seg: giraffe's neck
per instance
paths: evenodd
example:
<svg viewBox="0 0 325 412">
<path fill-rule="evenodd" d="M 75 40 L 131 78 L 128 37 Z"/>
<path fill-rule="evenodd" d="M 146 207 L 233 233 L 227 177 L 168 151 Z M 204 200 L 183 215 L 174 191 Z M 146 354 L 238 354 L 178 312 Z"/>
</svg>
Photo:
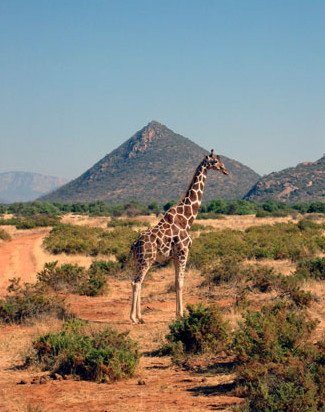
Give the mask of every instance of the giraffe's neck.
<svg viewBox="0 0 325 412">
<path fill-rule="evenodd" d="M 207 168 L 203 161 L 197 168 L 187 190 L 184 195 L 178 203 L 178 206 L 191 206 L 189 207 L 184 207 L 184 212 L 188 220 L 188 226 L 191 226 L 195 219 L 198 213 L 200 206 L 202 202 L 204 189 L 207 175 Z"/>
</svg>

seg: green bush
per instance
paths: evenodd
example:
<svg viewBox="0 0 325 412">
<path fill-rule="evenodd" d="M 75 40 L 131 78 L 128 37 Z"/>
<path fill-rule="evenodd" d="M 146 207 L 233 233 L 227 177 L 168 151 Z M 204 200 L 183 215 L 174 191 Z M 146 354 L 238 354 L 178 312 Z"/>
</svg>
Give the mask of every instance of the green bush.
<svg viewBox="0 0 325 412">
<path fill-rule="evenodd" d="M 248 252 L 247 246 L 245 242 L 243 232 L 227 229 L 220 231 L 215 231 L 207 233 L 202 233 L 199 237 L 194 239 L 192 247 L 190 250 L 189 259 L 189 264 L 197 268 L 201 268 L 205 265 L 215 261 L 216 258 L 226 256 L 233 256 L 239 259 L 243 259 L 247 256 Z"/>
<path fill-rule="evenodd" d="M 54 254 L 64 253 L 71 254 L 82 254 L 94 256 L 99 254 L 108 255 L 113 255 L 121 262 L 123 262 L 128 254 L 132 243 L 138 235 L 137 231 L 130 230 L 127 228 L 119 228 L 109 231 L 99 228 L 91 228 L 82 226 L 66 225 L 61 224 L 53 228 L 48 237 L 45 238 L 43 244 L 46 250 Z"/>
<path fill-rule="evenodd" d="M 290 292 L 290 297 L 292 300 L 296 305 L 297 306 L 302 308 L 305 307 L 310 306 L 310 305 L 314 300 L 314 298 L 311 292 L 302 290 L 302 289 L 299 288 Z"/>
<path fill-rule="evenodd" d="M 301 260 L 320 252 L 325 251 L 325 238 L 322 233 L 323 230 L 321 225 L 314 224 L 313 228 L 305 229 L 304 224 L 286 223 L 279 223 L 272 225 L 265 225 L 249 227 L 244 232 L 227 229 L 206 233 L 202 233 L 199 237 L 195 238 L 189 256 L 189 263 L 195 267 L 200 268 L 214 261 L 219 257 L 234 256 L 237 260 L 250 259 L 289 259 L 293 261 Z"/>
<path fill-rule="evenodd" d="M 73 293 L 90 296 L 96 296 L 102 294 L 106 291 L 107 279 L 105 271 L 99 269 L 99 265 L 92 264 L 88 271 L 83 267 L 76 265 L 68 264 L 64 264 L 60 266 L 57 266 L 57 261 L 45 263 L 43 270 L 37 274 L 38 281 L 56 291 L 66 290 Z"/>
<path fill-rule="evenodd" d="M 0 225 L 8 225 L 15 226 L 20 224 L 21 223 L 21 219 L 16 217 L 14 217 L 7 219 L 1 218 L 0 221 Z"/>
<path fill-rule="evenodd" d="M 97 261 L 93 261 L 89 268 L 88 272 L 94 274 L 102 274 L 108 276 L 115 276 L 120 270 L 121 266 L 119 262 L 115 262 L 108 260 L 109 261 L 99 260 Z"/>
<path fill-rule="evenodd" d="M 56 216 L 49 216 L 41 214 L 37 215 L 33 215 L 26 217 L 16 217 L 8 219 L 0 219 L 0 225 L 11 225 L 16 226 L 17 229 L 32 229 L 38 227 L 42 227 L 55 226 L 59 224 L 60 218 Z"/>
<path fill-rule="evenodd" d="M 201 285 L 212 284 L 219 285 L 223 283 L 235 283 L 240 284 L 244 295 L 237 296 L 237 300 L 243 297 L 246 299 L 247 292 L 257 290 L 264 293 L 274 290 L 278 291 L 281 298 L 289 298 L 294 305 L 302 308 L 310 305 L 314 298 L 312 294 L 301 289 L 300 284 L 302 283 L 300 278 L 294 275 L 288 276 L 284 276 L 276 273 L 272 267 L 257 264 L 246 266 L 242 265 L 242 262 L 234 257 L 225 256 L 204 267 L 202 273 L 205 279 Z"/>
<path fill-rule="evenodd" d="M 279 208 L 278 203 L 274 200 L 266 200 L 262 205 L 263 210 L 267 211 L 268 212 L 274 212 L 278 210 Z"/>
<path fill-rule="evenodd" d="M 0 321 L 3 323 L 21 323 L 31 318 L 34 318 L 46 314 L 52 315 L 61 318 L 68 317 L 67 307 L 63 298 L 58 296 L 49 294 L 44 285 L 38 283 L 32 284 L 28 283 L 20 284 L 20 278 L 13 278 L 8 288 L 9 294 L 0 300 Z"/>
<path fill-rule="evenodd" d="M 24 203 L 20 202 L 14 203 L 7 206 L 7 213 L 13 214 L 17 216 L 29 217 L 37 215 L 42 215 L 50 217 L 55 217 L 60 215 L 61 211 L 54 205 L 47 202 L 37 201 L 29 202 Z"/>
<path fill-rule="evenodd" d="M 21 220 L 16 226 L 17 229 L 29 229 L 39 227 L 44 227 L 55 226 L 59 224 L 60 220 L 60 218 L 56 216 L 38 215 L 34 215 L 26 218 L 22 218 Z"/>
<path fill-rule="evenodd" d="M 200 220 L 214 219 L 217 220 L 223 220 L 226 218 L 222 215 L 214 212 L 209 212 L 207 213 L 200 213 L 197 215 L 197 219 Z"/>
<path fill-rule="evenodd" d="M 240 374 L 243 381 L 247 383 L 246 387 L 248 398 L 246 403 L 241 410 L 252 412 L 288 411 L 293 412 L 315 412 L 323 410 L 324 405 L 322 399 L 322 394 L 319 394 L 319 389 L 314 375 L 309 371 L 307 366 L 304 361 L 292 358 L 283 364 L 256 364 L 248 369 L 244 369 Z"/>
<path fill-rule="evenodd" d="M 132 376 L 139 361 L 139 356 L 136 343 L 126 336 L 129 333 L 120 333 L 109 328 L 98 331 L 91 330 L 86 323 L 76 319 L 72 319 L 65 324 L 62 331 L 55 333 L 48 333 L 40 337 L 34 341 L 33 346 L 36 352 L 36 360 L 42 364 L 44 370 L 63 375 L 72 375 L 81 379 L 99 382 L 110 382 L 126 378 Z M 25 361 L 28 364 L 32 363 L 30 358 Z"/>
<path fill-rule="evenodd" d="M 198 223 L 193 223 L 191 227 L 191 232 L 204 231 L 209 231 L 214 230 L 213 226 L 209 225 L 205 225 Z"/>
<path fill-rule="evenodd" d="M 291 213 L 293 213 L 289 210 L 276 210 L 272 212 L 261 209 L 256 212 L 256 216 L 257 218 L 272 217 L 286 217 Z"/>
<path fill-rule="evenodd" d="M 170 332 L 166 337 L 168 343 L 165 349 L 171 353 L 175 362 L 179 362 L 183 355 L 194 354 L 209 352 L 217 353 L 224 349 L 228 341 L 229 334 L 228 329 L 228 325 L 223 319 L 219 308 L 215 304 L 207 308 L 200 303 L 196 305 L 187 305 L 187 313 L 180 319 L 175 321 L 169 325 Z"/>
<path fill-rule="evenodd" d="M 297 277 L 301 278 L 306 279 L 325 280 L 325 258 L 316 258 L 298 262 L 297 267 L 295 274 Z"/>
<path fill-rule="evenodd" d="M 172 206 L 176 205 L 177 201 L 175 200 L 171 200 L 169 201 L 165 204 L 163 205 L 163 209 L 165 212 L 169 210 Z"/>
<path fill-rule="evenodd" d="M 205 204 L 201 205 L 200 209 L 200 213 L 211 213 L 211 212 L 215 214 L 225 214 L 227 213 L 228 205 L 225 201 L 218 199 L 217 199 Z"/>
<path fill-rule="evenodd" d="M 262 209 L 258 210 L 257 209 L 256 216 L 257 218 L 272 217 L 271 213 Z"/>
<path fill-rule="evenodd" d="M 228 204 L 226 213 L 229 215 L 246 215 L 255 214 L 256 210 L 256 207 L 254 203 L 248 201 L 242 200 L 236 200 L 238 201 L 231 202 Z"/>
<path fill-rule="evenodd" d="M 325 213 L 325 202 L 317 201 L 312 203 L 311 203 L 308 208 L 307 213 Z"/>
<path fill-rule="evenodd" d="M 239 328 L 234 333 L 233 349 L 238 361 L 237 368 L 238 380 L 245 389 L 247 401 L 242 410 L 258 412 L 269 411 L 291 411 L 295 412 L 306 411 L 316 412 L 324 409 L 325 358 L 324 343 L 319 343 L 315 345 L 308 343 L 317 322 L 308 320 L 305 313 L 301 311 L 295 311 L 284 302 L 279 302 L 275 305 L 263 307 L 261 311 L 248 311 L 244 316 L 244 321 L 240 323 Z"/>
<path fill-rule="evenodd" d="M 107 223 L 107 227 L 111 228 L 122 227 L 150 227 L 150 224 L 147 222 L 134 219 L 113 219 Z"/>
<path fill-rule="evenodd" d="M 245 232 L 245 239 L 249 252 L 247 257 L 259 259 L 265 258 L 276 259 L 290 259 L 296 261 L 319 251 L 325 250 L 325 239 L 322 235 L 320 226 L 310 231 L 304 231 L 299 228 L 299 224 L 295 224 L 291 223 L 277 223 L 273 225 L 268 225 L 249 227 Z"/>
<path fill-rule="evenodd" d="M 217 285 L 224 283 L 228 283 L 240 279 L 242 271 L 239 260 L 232 256 L 224 256 L 215 261 L 212 262 L 204 267 L 202 273 L 205 278 L 204 284 L 209 283 L 207 284 L 213 283 Z"/>
<path fill-rule="evenodd" d="M 261 311 L 256 311 L 248 310 L 244 315 L 244 320 L 234 335 L 234 349 L 239 361 L 244 363 L 253 361 L 256 362 L 282 362 L 309 337 L 311 332 L 316 326 L 318 322 L 306 320 L 305 314 L 300 311 L 295 311 L 285 302 L 282 301 L 272 306 L 264 306 Z"/>
<path fill-rule="evenodd" d="M 257 289 L 261 292 L 267 292 L 277 287 L 278 281 L 281 275 L 275 274 L 274 269 L 270 267 L 257 264 L 253 266 L 244 266 L 241 260 L 239 260 L 234 256 L 224 256 L 213 262 L 209 265 L 206 265 L 203 269 L 203 274 L 205 277 L 204 283 L 213 283 L 217 285 L 222 283 L 237 282 L 247 285 L 245 287 L 249 289 Z"/>
<path fill-rule="evenodd" d="M 280 278 L 283 276 L 279 274 L 276 274 L 273 268 L 265 265 L 255 264 L 257 265 L 246 267 L 241 270 L 241 277 L 245 279 L 247 284 L 252 288 L 257 290 L 263 293 L 268 292 L 276 288 Z"/>
</svg>

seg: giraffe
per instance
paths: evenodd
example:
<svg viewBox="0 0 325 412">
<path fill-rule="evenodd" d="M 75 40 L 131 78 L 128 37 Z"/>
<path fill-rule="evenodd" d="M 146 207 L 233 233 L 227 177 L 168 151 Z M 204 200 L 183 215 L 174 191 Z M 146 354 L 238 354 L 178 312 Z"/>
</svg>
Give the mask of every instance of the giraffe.
<svg viewBox="0 0 325 412">
<path fill-rule="evenodd" d="M 189 249 L 192 243 L 190 235 L 190 229 L 198 213 L 202 201 L 204 188 L 208 169 L 219 171 L 227 176 L 229 173 L 218 155 L 217 156 L 212 149 L 210 155 L 206 155 L 202 161 L 198 166 L 190 183 L 185 193 L 175 206 L 171 207 L 160 220 L 157 225 L 140 234 L 131 247 L 131 254 L 133 255 L 136 265 L 136 272 L 133 279 L 132 286 L 132 300 L 130 317 L 133 324 L 140 323 L 144 323 L 141 314 L 141 289 L 142 283 L 148 271 L 154 262 L 160 260 L 173 259 L 175 268 L 176 308 L 176 314 L 177 318 L 183 317 L 182 294 L 185 274 L 185 270 Z"/>
</svg>

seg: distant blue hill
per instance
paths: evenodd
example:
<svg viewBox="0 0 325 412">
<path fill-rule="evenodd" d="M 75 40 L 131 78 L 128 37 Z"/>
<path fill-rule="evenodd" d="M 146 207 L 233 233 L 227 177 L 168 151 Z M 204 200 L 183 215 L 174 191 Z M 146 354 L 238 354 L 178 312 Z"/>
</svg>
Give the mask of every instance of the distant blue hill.
<svg viewBox="0 0 325 412">
<path fill-rule="evenodd" d="M 56 189 L 69 181 L 64 178 L 53 177 L 35 173 L 25 172 L 5 172 L 0 174 L 0 203 L 8 203 L 32 201 Z"/>
</svg>

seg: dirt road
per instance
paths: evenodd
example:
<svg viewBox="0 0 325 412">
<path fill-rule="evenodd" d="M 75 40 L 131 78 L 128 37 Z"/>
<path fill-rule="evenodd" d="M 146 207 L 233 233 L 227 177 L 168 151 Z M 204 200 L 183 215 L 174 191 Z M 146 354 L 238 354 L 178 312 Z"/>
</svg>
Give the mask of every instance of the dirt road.
<svg viewBox="0 0 325 412">
<path fill-rule="evenodd" d="M 36 274 L 43 268 L 45 263 L 58 260 L 60 264 L 67 263 L 77 264 L 88 267 L 91 263 L 93 259 L 85 256 L 70 256 L 63 254 L 59 256 L 54 256 L 44 250 L 42 246 L 43 240 L 50 232 L 51 228 L 41 228 L 29 230 L 17 230 L 12 227 L 3 226 L 8 230 L 12 236 L 11 242 L 2 242 L 0 245 L 0 296 L 6 294 L 6 289 L 9 283 L 9 279 L 16 277 L 20 277 L 23 282 L 34 282 L 36 279 Z"/>
<path fill-rule="evenodd" d="M 43 230 L 19 232 L 15 232 L 15 237 L 12 241 L 3 243 L 3 244 L 0 248 L 0 293 L 3 294 L 8 284 L 8 280 L 14 277 L 20 277 L 25 282 L 33 282 L 36 278 L 36 274 L 40 267 L 41 263 L 38 258 L 39 252 L 41 249 L 41 242 L 48 232 L 48 230 Z"/>
</svg>

